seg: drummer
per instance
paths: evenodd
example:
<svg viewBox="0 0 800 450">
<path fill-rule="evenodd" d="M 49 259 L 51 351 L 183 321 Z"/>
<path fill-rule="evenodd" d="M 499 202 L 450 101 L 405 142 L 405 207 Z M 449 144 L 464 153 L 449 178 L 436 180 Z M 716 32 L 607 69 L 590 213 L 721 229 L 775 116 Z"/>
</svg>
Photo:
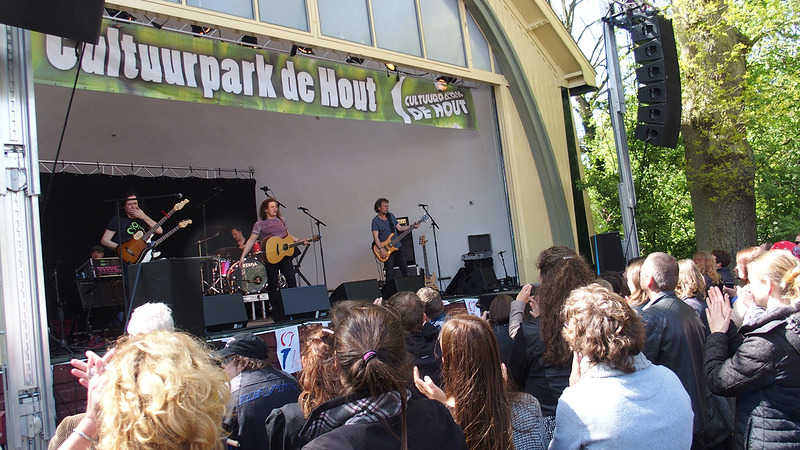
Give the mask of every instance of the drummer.
<svg viewBox="0 0 800 450">
<path fill-rule="evenodd" d="M 259 208 L 259 219 L 254 225 L 250 236 L 246 241 L 239 260 L 239 266 L 243 273 L 244 258 L 250 251 L 256 242 L 275 236 L 282 238 L 289 236 L 286 220 L 282 217 L 276 199 L 269 197 L 262 202 Z M 279 271 L 285 276 L 287 287 L 293 288 L 297 286 L 294 268 L 290 257 L 285 257 L 275 265 L 266 261 L 267 283 L 267 290 L 273 311 L 272 315 L 275 322 L 279 322 L 285 318 L 282 303 L 279 296 Z M 308 244 L 307 238 L 303 243 Z M 296 238 L 293 242 L 299 242 Z M 241 277 L 244 278 L 244 272 Z"/>
</svg>

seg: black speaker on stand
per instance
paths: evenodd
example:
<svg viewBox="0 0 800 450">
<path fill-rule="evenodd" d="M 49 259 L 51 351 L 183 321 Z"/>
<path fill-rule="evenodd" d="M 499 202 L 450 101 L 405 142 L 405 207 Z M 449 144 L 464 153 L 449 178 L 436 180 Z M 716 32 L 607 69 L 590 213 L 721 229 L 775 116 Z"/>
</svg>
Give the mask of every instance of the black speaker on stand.
<svg viewBox="0 0 800 450">
<path fill-rule="evenodd" d="M 398 292 L 407 291 L 415 292 L 424 286 L 424 277 L 421 275 L 417 275 L 413 276 L 392 278 L 387 282 L 382 291 L 382 298 L 387 299 Z"/>
</svg>

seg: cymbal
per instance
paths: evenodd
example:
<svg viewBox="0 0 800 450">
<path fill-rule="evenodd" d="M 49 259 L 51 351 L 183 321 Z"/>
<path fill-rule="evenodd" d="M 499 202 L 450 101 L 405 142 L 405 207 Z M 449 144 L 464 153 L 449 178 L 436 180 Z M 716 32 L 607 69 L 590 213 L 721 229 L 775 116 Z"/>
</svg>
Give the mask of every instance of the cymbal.
<svg viewBox="0 0 800 450">
<path fill-rule="evenodd" d="M 230 227 L 223 225 L 221 225 L 217 226 L 207 227 L 207 234 L 212 234 L 216 232 L 229 231 Z"/>
<path fill-rule="evenodd" d="M 216 250 L 215 253 L 219 257 L 231 259 L 237 259 L 241 256 L 242 250 L 237 247 L 224 247 Z"/>
</svg>

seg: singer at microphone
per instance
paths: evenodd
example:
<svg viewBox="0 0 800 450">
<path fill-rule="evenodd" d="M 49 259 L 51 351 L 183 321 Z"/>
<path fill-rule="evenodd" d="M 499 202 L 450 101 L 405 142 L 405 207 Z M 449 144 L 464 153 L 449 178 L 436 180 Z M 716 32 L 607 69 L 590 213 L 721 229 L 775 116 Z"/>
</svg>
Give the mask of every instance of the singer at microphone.
<svg viewBox="0 0 800 450">
<path fill-rule="evenodd" d="M 129 190 L 122 196 L 125 200 L 120 214 L 112 216 L 108 223 L 100 242 L 105 247 L 111 249 L 116 249 L 120 243 L 132 239 L 135 234 L 139 231 L 146 233 L 152 228 L 158 225 L 156 221 L 150 218 L 140 207 L 139 199 L 135 191 Z M 159 225 L 153 232 L 157 234 L 161 234 L 163 230 Z"/>
</svg>

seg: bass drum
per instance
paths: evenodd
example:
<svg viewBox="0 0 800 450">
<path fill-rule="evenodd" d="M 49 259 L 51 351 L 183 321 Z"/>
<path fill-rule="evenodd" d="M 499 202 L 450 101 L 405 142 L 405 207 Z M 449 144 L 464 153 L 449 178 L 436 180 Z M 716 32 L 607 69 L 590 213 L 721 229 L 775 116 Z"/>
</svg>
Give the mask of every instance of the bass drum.
<svg viewBox="0 0 800 450">
<path fill-rule="evenodd" d="M 228 271 L 228 278 L 233 288 L 233 292 L 243 292 L 247 294 L 256 294 L 266 290 L 267 282 L 267 278 L 266 267 L 262 262 L 255 258 L 245 258 L 242 265 L 244 272 L 244 276 L 242 276 L 242 270 L 240 270 L 239 261 L 232 265 Z"/>
</svg>

